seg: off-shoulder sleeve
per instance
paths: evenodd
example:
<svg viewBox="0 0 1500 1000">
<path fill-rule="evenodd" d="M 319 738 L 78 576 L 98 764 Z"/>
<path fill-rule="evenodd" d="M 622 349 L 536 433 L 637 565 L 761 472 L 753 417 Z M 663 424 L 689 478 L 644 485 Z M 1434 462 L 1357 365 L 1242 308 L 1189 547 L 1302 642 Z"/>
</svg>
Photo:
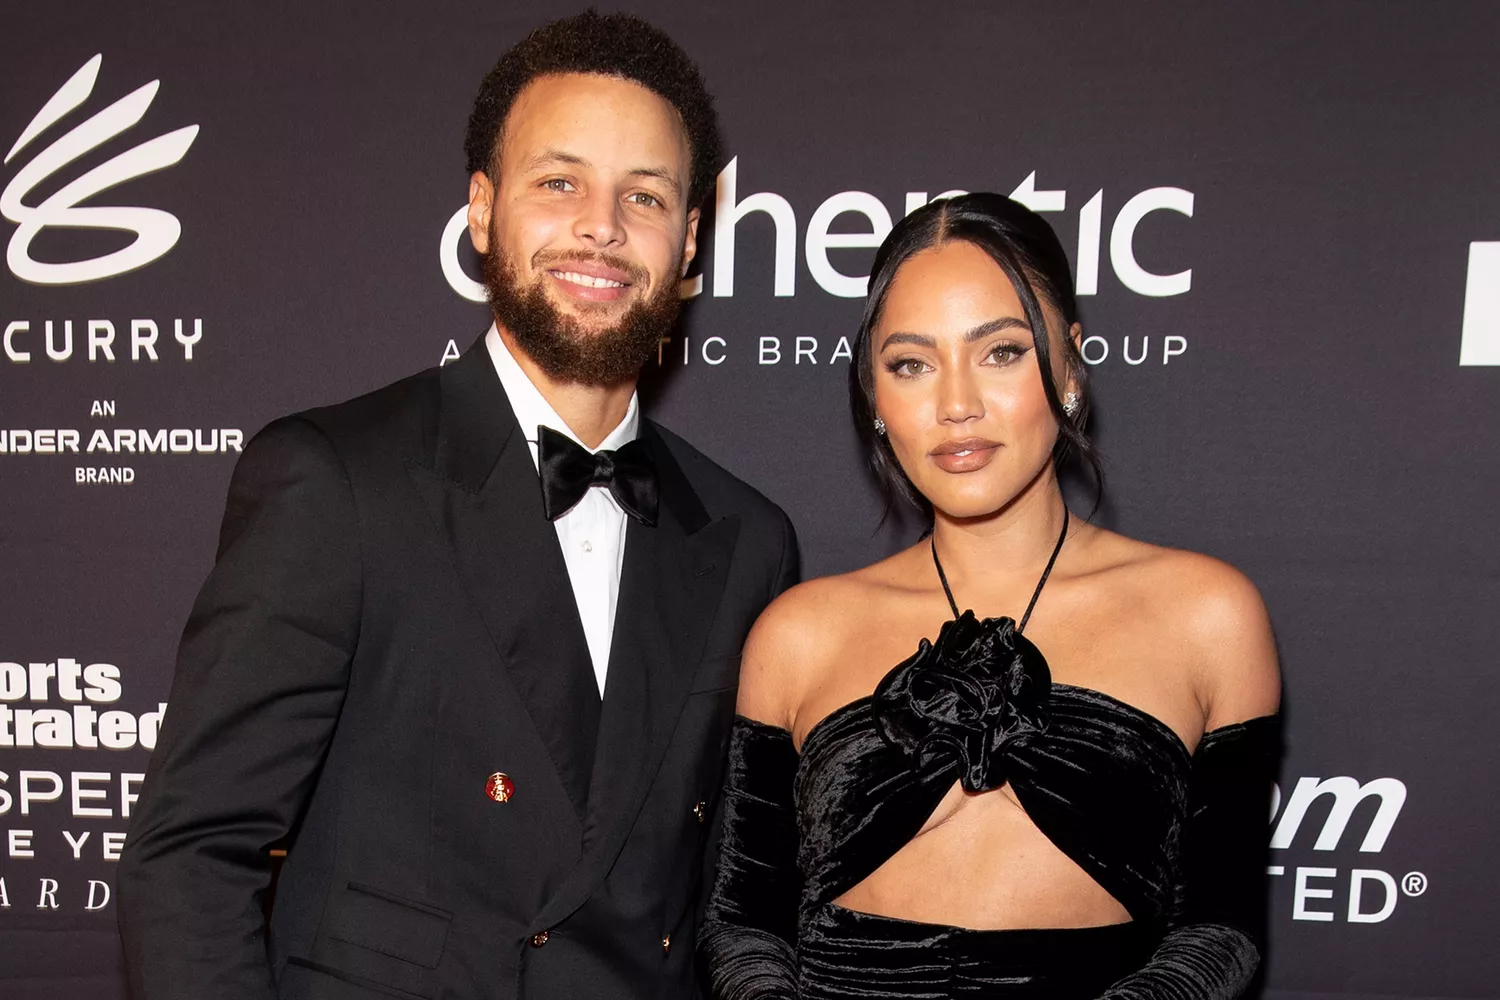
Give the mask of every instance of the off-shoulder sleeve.
<svg viewBox="0 0 1500 1000">
<path fill-rule="evenodd" d="M 1233 1000 L 1243 995 L 1258 969 L 1264 947 L 1266 918 L 1267 809 L 1281 751 L 1280 717 L 1267 716 L 1211 731 L 1204 736 L 1194 756 L 1193 783 L 1189 813 L 1182 837 L 1176 905 L 1165 937 L 1145 966 L 1111 986 L 1100 1000 Z"/>
<path fill-rule="evenodd" d="M 801 879 L 796 860 L 798 841 L 792 792 L 798 758 L 791 737 L 783 730 L 736 715 L 731 732 L 724 806 L 724 823 L 718 870 L 699 940 L 699 957 L 714 1000 L 795 1000 L 797 993 L 795 946 Z"/>
</svg>

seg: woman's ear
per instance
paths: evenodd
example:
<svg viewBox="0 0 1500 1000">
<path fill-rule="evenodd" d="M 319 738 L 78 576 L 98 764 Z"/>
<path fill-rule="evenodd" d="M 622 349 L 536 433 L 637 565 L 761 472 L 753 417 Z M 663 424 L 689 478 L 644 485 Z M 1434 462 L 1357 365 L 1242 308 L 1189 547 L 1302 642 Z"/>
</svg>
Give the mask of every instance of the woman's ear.
<svg viewBox="0 0 1500 1000">
<path fill-rule="evenodd" d="M 1079 391 L 1078 376 L 1076 369 L 1077 365 L 1082 359 L 1081 348 L 1083 333 L 1081 324 L 1075 321 L 1069 328 L 1068 337 L 1072 344 L 1075 363 L 1068 366 L 1069 370 L 1067 378 L 1066 391 L 1075 393 Z"/>
</svg>

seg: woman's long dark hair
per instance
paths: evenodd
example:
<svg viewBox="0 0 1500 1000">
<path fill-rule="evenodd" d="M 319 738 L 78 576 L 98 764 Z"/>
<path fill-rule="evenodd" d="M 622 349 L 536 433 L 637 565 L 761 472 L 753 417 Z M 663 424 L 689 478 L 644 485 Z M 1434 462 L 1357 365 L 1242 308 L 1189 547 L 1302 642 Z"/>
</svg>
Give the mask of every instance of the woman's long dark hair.
<svg viewBox="0 0 1500 1000">
<path fill-rule="evenodd" d="M 1033 336 L 1043 392 L 1061 430 L 1052 458 L 1058 467 L 1075 458 L 1088 466 L 1095 483 L 1095 509 L 1102 497 L 1103 472 L 1097 451 L 1084 430 L 1089 412 L 1086 367 L 1067 332 L 1078 319 L 1069 260 L 1050 225 L 1034 212 L 1007 197 L 991 193 L 973 193 L 930 203 L 902 219 L 884 240 L 875 257 L 865 308 L 852 349 L 853 361 L 850 370 L 850 402 L 857 433 L 890 505 L 900 498 L 931 516 L 932 507 L 902 470 L 886 437 L 876 432 L 872 332 L 880 318 L 890 286 L 901 266 L 915 254 L 953 242 L 967 242 L 986 252 L 1006 274 L 1018 296 Z M 1076 383 L 1080 406 L 1071 418 L 1065 411 L 1052 376 L 1051 342 L 1039 299 L 1044 299 L 1061 314 L 1064 324 L 1064 364 Z"/>
</svg>

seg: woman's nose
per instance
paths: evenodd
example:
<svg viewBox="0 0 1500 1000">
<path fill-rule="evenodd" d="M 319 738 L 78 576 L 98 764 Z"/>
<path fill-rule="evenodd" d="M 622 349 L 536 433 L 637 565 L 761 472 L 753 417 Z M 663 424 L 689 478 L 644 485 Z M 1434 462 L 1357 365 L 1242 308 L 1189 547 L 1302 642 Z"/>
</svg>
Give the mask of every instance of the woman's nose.
<svg viewBox="0 0 1500 1000">
<path fill-rule="evenodd" d="M 974 379 L 966 373 L 951 368 L 940 374 L 936 382 L 939 395 L 938 404 L 939 418 L 947 422 L 962 422 L 984 416 L 983 401 Z"/>
</svg>

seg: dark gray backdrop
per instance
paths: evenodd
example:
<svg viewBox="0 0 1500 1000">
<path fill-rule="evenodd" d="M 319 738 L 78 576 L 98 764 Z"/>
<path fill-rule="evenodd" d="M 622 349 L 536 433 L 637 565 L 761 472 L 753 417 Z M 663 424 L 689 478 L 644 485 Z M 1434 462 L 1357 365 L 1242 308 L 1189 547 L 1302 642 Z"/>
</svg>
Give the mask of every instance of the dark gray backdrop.
<svg viewBox="0 0 1500 1000">
<path fill-rule="evenodd" d="M 1490 2 L 1188 5 L 803 3 L 636 4 L 697 55 L 720 102 L 737 193 L 784 199 L 792 294 L 775 295 L 776 223 L 762 211 L 736 223 L 732 296 L 712 232 L 702 239 L 704 285 L 646 390 L 651 412 L 781 503 L 798 523 L 809 575 L 850 569 L 903 542 L 908 525 L 878 530 L 879 506 L 863 475 L 848 420 L 839 339 L 853 332 L 861 301 L 829 293 L 809 263 L 808 225 L 831 197 L 865 191 L 898 219 L 910 193 L 1030 187 L 1072 254 L 1098 234 L 1097 293 L 1082 299 L 1110 496 L 1100 518 L 1133 536 L 1213 553 L 1248 571 L 1267 596 L 1283 652 L 1290 743 L 1277 815 L 1269 997 L 1497 996 L 1495 796 L 1500 787 L 1487 724 L 1496 701 L 1500 366 L 1500 267 L 1481 274 L 1500 232 L 1500 76 L 1494 72 L 1500 8 Z M 84 204 L 159 208 L 181 220 L 181 240 L 161 258 L 122 275 L 63 285 L 40 285 L 0 269 L 0 325 L 15 326 L 0 372 L 0 710 L 0 895 L 0 994 L 29 1000 L 120 997 L 110 852 L 147 753 L 132 730 L 166 698 L 177 635 L 209 563 L 233 453 L 114 454 L 87 446 L 95 430 L 235 429 L 247 435 L 278 414 L 362 392 L 466 348 L 488 321 L 443 275 L 442 232 L 466 197 L 460 138 L 477 81 L 503 49 L 562 8 L 523 4 L 116 4 L 17 4 L 0 35 L 0 150 L 8 150 L 52 95 L 96 54 L 103 56 L 91 95 L 0 167 L 6 187 L 67 131 L 153 79 L 162 83 L 139 124 L 13 195 L 32 209 L 95 166 L 160 134 L 201 127 L 180 163 L 102 192 Z M 1192 272 L 1186 292 L 1157 295 L 1111 252 L 1120 212 L 1137 194 L 1193 206 L 1146 213 L 1127 247 L 1146 273 Z M 82 262 L 128 244 L 129 234 L 51 226 L 22 249 L 42 262 Z M 119 749 L 38 745 L 88 742 L 46 710 L 125 711 L 108 724 Z M 46 669 L 67 660 L 117 667 L 119 691 L 62 687 Z M 20 430 L 77 429 L 81 454 L 45 454 Z M 159 361 L 130 360 L 130 324 L 155 320 Z M 88 321 L 113 323 L 115 361 L 88 358 Z M 864 275 L 872 250 L 835 247 L 826 259 L 842 275 Z M 44 323 L 73 321 L 73 356 L 48 358 Z M 190 362 L 172 335 L 175 320 L 203 322 Z M 833 233 L 870 232 L 866 217 L 840 214 Z M 475 274 L 466 240 L 449 248 Z"/>
</svg>

